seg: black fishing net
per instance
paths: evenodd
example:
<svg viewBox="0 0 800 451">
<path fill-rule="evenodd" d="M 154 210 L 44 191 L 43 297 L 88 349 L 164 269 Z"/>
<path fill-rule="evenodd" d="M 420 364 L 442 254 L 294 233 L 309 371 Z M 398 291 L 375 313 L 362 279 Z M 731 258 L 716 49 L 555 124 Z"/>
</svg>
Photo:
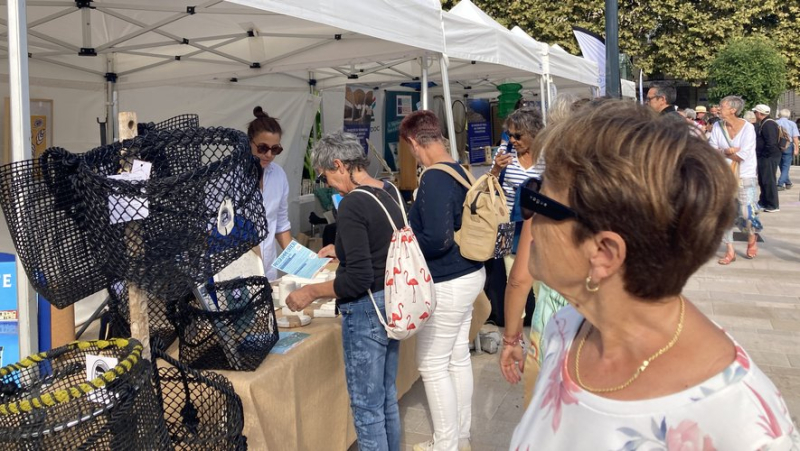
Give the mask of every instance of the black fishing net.
<svg viewBox="0 0 800 451">
<path fill-rule="evenodd" d="M 111 279 L 104 266 L 105 256 L 90 246 L 88 238 L 90 231 L 81 213 L 79 194 L 74 189 L 72 183 L 80 160 L 63 150 L 54 148 L 46 151 L 39 159 L 16 162 L 0 167 L 0 202 L 13 242 L 28 278 L 36 291 L 54 305 L 62 308 L 107 287 Z"/>
<path fill-rule="evenodd" d="M 244 424 L 244 416 L 241 400 L 225 377 L 216 373 L 196 371 L 177 361 L 162 351 L 163 345 L 154 340 L 153 353 L 153 360 L 157 367 L 154 373 L 156 388 L 162 400 L 164 416 L 172 443 L 176 450 L 237 451 L 247 449 L 246 439 L 242 432 Z"/>
<path fill-rule="evenodd" d="M 108 311 L 108 323 L 109 331 L 102 331 L 101 337 L 131 337 L 130 324 L 130 311 L 128 289 L 128 284 L 121 280 L 110 285 L 108 289 L 109 296 Z M 168 348 L 177 337 L 177 332 L 173 324 L 168 320 L 167 311 L 167 304 L 175 301 L 165 299 L 150 293 L 146 293 L 150 337 L 153 343 L 156 337 Z"/>
<path fill-rule="evenodd" d="M 236 130 L 217 128 L 194 128 L 168 131 L 154 131 L 140 137 L 93 150 L 84 155 L 75 178 L 75 189 L 81 193 L 82 217 L 92 232 L 88 237 L 91 252 L 104 256 L 107 271 L 151 293 L 168 298 L 182 296 L 190 284 L 203 282 L 266 238 L 267 226 L 259 185 L 260 164 L 251 154 L 246 135 Z M 135 174 L 141 161 L 152 163 L 148 179 L 139 181 L 110 178 L 130 166 Z"/>
<path fill-rule="evenodd" d="M 152 364 L 141 358 L 141 345 L 135 340 L 116 339 L 107 341 L 77 342 L 29 357 L 18 363 L 0 368 L 0 444 L 5 449 L 80 450 L 170 450 L 170 440 L 161 405 L 152 381 Z M 117 365 L 89 364 L 86 357 L 95 355 L 117 359 Z"/>
<path fill-rule="evenodd" d="M 190 128 L 196 128 L 200 126 L 199 121 L 199 116 L 196 114 L 182 114 L 168 119 L 158 123 L 149 122 L 147 123 L 138 123 L 137 126 L 138 135 L 143 135 L 154 130 L 172 130 Z"/>
<path fill-rule="evenodd" d="M 178 329 L 180 360 L 193 368 L 252 371 L 257 368 L 278 340 L 278 332 L 269 281 L 264 277 L 250 277 L 212 284 L 204 284 L 194 296 L 188 296 L 176 302 L 170 316 Z"/>
</svg>

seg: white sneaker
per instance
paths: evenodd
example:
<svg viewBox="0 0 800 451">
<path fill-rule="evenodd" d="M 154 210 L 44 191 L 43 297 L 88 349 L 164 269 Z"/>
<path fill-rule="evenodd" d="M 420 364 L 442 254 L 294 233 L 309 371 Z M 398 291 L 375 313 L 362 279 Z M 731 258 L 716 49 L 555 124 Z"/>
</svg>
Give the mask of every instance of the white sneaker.
<svg viewBox="0 0 800 451">
<path fill-rule="evenodd" d="M 434 446 L 434 440 L 430 440 L 425 442 L 416 444 L 413 447 L 413 451 L 432 451 Z M 459 439 L 458 446 L 458 451 L 471 451 L 471 444 L 469 439 Z"/>
</svg>

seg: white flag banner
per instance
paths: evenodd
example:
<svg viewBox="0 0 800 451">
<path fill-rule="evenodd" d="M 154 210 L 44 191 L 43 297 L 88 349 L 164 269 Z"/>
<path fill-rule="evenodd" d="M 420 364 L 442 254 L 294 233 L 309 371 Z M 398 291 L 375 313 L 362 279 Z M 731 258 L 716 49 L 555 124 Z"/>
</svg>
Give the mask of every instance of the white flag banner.
<svg viewBox="0 0 800 451">
<path fill-rule="evenodd" d="M 573 32 L 579 44 L 581 50 L 582 56 L 588 60 L 596 62 L 598 66 L 600 96 L 606 96 L 606 47 L 604 38 L 590 31 L 580 27 L 572 26 Z"/>
</svg>

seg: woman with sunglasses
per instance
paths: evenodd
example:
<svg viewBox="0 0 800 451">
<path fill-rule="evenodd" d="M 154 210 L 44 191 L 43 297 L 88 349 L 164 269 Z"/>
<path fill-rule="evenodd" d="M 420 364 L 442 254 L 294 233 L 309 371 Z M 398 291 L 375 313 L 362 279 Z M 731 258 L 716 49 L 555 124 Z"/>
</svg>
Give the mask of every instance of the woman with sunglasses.
<svg viewBox="0 0 800 451">
<path fill-rule="evenodd" d="M 778 390 L 735 341 L 681 294 L 688 279 L 715 254 L 723 234 L 734 220 L 736 180 L 722 157 L 682 123 L 655 114 L 634 103 L 611 101 L 581 111 L 544 134 L 547 170 L 543 182 L 523 189 L 522 206 L 532 215 L 529 269 L 534 277 L 561 293 L 570 303 L 553 317 L 546 329 L 544 360 L 532 401 L 511 439 L 510 449 L 793 449 L 800 446 L 800 439 Z"/>
<path fill-rule="evenodd" d="M 344 196 L 339 205 L 337 236 L 334 247 L 320 250 L 319 255 L 338 258 L 340 262 L 333 281 L 307 285 L 291 293 L 287 299 L 287 304 L 292 311 L 300 311 L 316 299 L 335 297 L 341 314 L 346 380 L 360 451 L 396 451 L 400 449 L 401 429 L 395 382 L 398 368 L 399 342 L 389 338 L 377 315 L 376 305 L 385 318 L 384 276 L 390 243 L 394 229 L 404 223 L 404 213 L 399 190 L 391 184 L 371 177 L 367 171 L 369 161 L 357 137 L 340 131 L 325 136 L 314 146 L 311 161 L 320 178 Z M 392 217 L 392 224 L 387 217 L 387 213 Z"/>
<path fill-rule="evenodd" d="M 260 248 L 265 274 L 269 280 L 277 280 L 277 270 L 271 266 L 277 256 L 276 241 L 285 249 L 291 242 L 291 225 L 288 219 L 288 202 L 289 186 L 285 172 L 279 165 L 274 163 L 274 158 L 284 150 L 281 144 L 282 130 L 276 119 L 269 116 L 259 105 L 253 111 L 255 118 L 248 126 L 247 132 L 250 143 L 251 150 L 254 156 L 259 159 L 262 170 L 261 191 L 266 214 L 268 229 L 268 237 L 261 243 Z"/>
</svg>

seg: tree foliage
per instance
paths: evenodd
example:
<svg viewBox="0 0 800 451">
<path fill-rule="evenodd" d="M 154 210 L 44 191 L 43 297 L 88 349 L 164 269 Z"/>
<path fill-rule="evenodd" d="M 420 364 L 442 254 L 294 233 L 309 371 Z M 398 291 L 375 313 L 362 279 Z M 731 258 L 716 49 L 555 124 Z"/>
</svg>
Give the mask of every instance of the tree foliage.
<svg viewBox="0 0 800 451">
<path fill-rule="evenodd" d="M 780 94 L 785 91 L 787 70 L 784 58 L 768 40 L 751 37 L 736 40 L 721 50 L 709 69 L 709 81 L 712 87 L 709 91 L 710 100 L 716 102 L 726 95 L 740 95 L 745 99 L 748 108 L 760 103 L 769 104 L 776 100 Z"/>
<path fill-rule="evenodd" d="M 635 64 L 652 77 L 669 76 L 697 83 L 706 82 L 710 64 L 725 45 L 739 38 L 753 36 L 769 39 L 786 59 L 788 71 L 788 86 L 800 89 L 800 41 L 797 37 L 800 30 L 800 2 L 783 0 L 719 2 L 706 0 L 619 0 L 619 31 L 620 51 L 630 56 Z M 604 0 L 472 0 L 475 4 L 504 25 L 510 27 L 517 25 L 538 40 L 559 45 L 578 55 L 579 48 L 572 32 L 572 26 L 582 27 L 603 36 L 605 32 Z M 456 4 L 459 0 L 442 0 L 443 8 L 448 9 Z"/>
</svg>

